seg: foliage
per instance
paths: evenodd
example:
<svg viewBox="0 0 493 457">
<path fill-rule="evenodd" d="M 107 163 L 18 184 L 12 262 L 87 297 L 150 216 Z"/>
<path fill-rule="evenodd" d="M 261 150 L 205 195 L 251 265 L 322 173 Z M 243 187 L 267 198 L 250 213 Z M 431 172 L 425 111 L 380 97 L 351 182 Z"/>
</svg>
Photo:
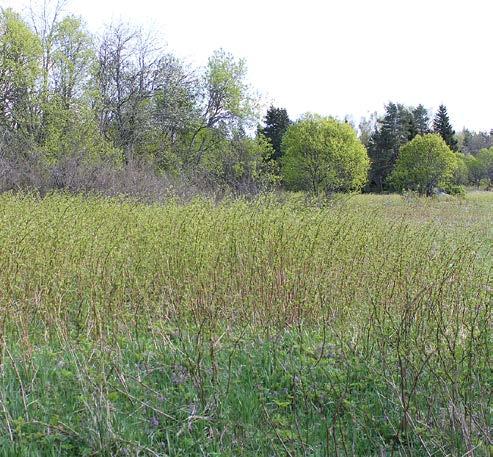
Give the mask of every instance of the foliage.
<svg viewBox="0 0 493 457">
<path fill-rule="evenodd" d="M 94 68 L 96 56 L 94 50 L 93 43 L 93 39 L 85 27 L 81 19 L 71 16 L 67 16 L 58 23 L 54 32 L 53 43 L 53 55 L 51 65 L 51 71 L 53 82 L 52 94 L 60 99 L 65 109 L 70 109 L 73 102 L 81 99 L 91 87 L 91 72 Z"/>
<path fill-rule="evenodd" d="M 237 59 L 231 54 L 222 49 L 215 51 L 209 59 L 203 78 L 202 89 L 200 96 L 199 108 L 201 112 L 195 124 L 190 131 L 190 138 L 187 158 L 185 164 L 192 167 L 199 166 L 206 152 L 217 146 L 217 141 L 232 136 L 236 130 L 241 129 L 248 125 L 254 113 L 253 101 L 245 79 L 246 73 L 246 62 L 242 59 Z"/>
<path fill-rule="evenodd" d="M 467 163 L 467 159 L 465 155 L 461 153 L 456 153 L 457 164 L 457 168 L 454 172 L 453 179 L 454 184 L 456 184 L 460 186 L 464 186 L 470 183 L 470 178 L 469 169 Z"/>
<path fill-rule="evenodd" d="M 106 140 L 99 130 L 91 108 L 83 100 L 79 103 L 73 102 L 77 105 L 76 109 L 67 109 L 62 100 L 54 97 L 44 107 L 44 120 L 43 141 L 39 148 L 48 163 L 55 163 L 76 153 L 83 154 L 88 160 L 109 157 L 122 159 L 110 141 Z"/>
<path fill-rule="evenodd" d="M 246 80 L 246 66 L 244 61 L 223 50 L 214 51 L 204 69 L 192 69 L 171 54 L 163 50 L 157 39 L 141 30 L 122 23 L 110 25 L 96 38 L 91 35 L 80 18 L 63 15 L 64 1 L 43 3 L 39 12 L 32 11 L 32 29 L 12 10 L 2 10 L 0 33 L 1 58 L 0 83 L 0 118 L 2 137 L 9 146 L 6 152 L 9 160 L 21 150 L 26 154 L 41 152 L 49 168 L 71 157 L 85 155 L 87 160 L 114 160 L 116 154 L 127 165 L 134 161 L 145 160 L 154 164 L 157 173 L 195 177 L 210 169 L 208 180 L 218 179 L 217 186 L 246 181 L 265 184 L 276 181 L 275 164 L 262 164 L 263 157 L 273 156 L 260 139 L 254 140 L 241 133 L 252 126 L 256 115 L 255 103 Z M 218 173 L 219 161 L 223 170 Z"/>
<path fill-rule="evenodd" d="M 31 8 L 29 21 L 11 9 L 2 9 L 0 16 L 0 135 L 2 159 L 11 164 L 14 176 L 2 188 L 12 188 L 16 182 L 35 183 L 33 188 L 52 188 L 52 170 L 84 155 L 84 163 L 116 164 L 117 168 L 108 172 L 113 176 L 118 174 L 120 165 L 131 169 L 134 163 L 152 164 L 154 174 L 183 182 L 198 181 L 209 189 L 215 186 L 219 193 L 249 189 L 247 193 L 275 187 L 279 182 L 279 168 L 283 166 L 287 188 L 329 192 L 359 190 L 365 180 L 367 163 L 362 154 L 353 153 L 361 148 L 351 135 L 347 136 L 349 154 L 342 154 L 343 145 L 332 143 L 326 154 L 315 148 L 297 165 L 293 157 L 283 161 L 282 139 L 291 122 L 285 109 L 271 106 L 265 116 L 265 127 L 254 130 L 260 119 L 259 103 L 247 80 L 246 62 L 223 49 L 215 50 L 204 67 L 196 68 L 178 58 L 163 46 L 157 36 L 125 23 L 113 23 L 96 36 L 90 33 L 83 19 L 65 13 L 66 0 L 49 0 L 38 3 L 38 9 Z M 381 119 L 374 113 L 359 123 L 359 136 L 371 160 L 367 190 L 380 192 L 390 190 L 389 182 L 402 146 L 418 135 L 430 133 L 429 113 L 424 106 L 411 107 L 389 102 Z M 441 135 L 453 150 L 459 149 L 465 154 L 477 155 L 492 144 L 492 132 L 472 132 L 466 129 L 456 136 L 445 108 L 442 104 L 434 119 L 433 130 Z M 491 178 L 487 158 L 475 160 L 466 155 L 459 162 L 454 178 L 455 183 L 490 186 Z M 30 164 L 23 178 L 17 171 L 21 162 Z M 271 143 L 273 153 L 265 142 L 265 138 Z"/>
<path fill-rule="evenodd" d="M 422 135 L 430 133 L 430 124 L 429 126 L 430 121 L 429 117 L 428 112 L 422 104 L 419 104 L 416 108 L 412 110 L 412 114 L 413 118 L 412 120 L 411 135 L 412 138 L 417 135 Z"/>
<path fill-rule="evenodd" d="M 476 155 L 471 155 L 467 154 L 462 157 L 467 167 L 469 182 L 474 185 L 479 186 L 481 182 L 487 187 L 489 187 L 489 183 L 493 182 L 493 146 L 492 148 L 480 150 Z"/>
<path fill-rule="evenodd" d="M 400 191 L 408 189 L 416 191 L 422 194 L 431 195 L 435 188 L 446 185 L 453 180 L 453 176 L 458 167 L 458 157 L 450 149 L 442 138 L 436 134 L 428 134 L 426 135 L 418 135 L 410 142 L 402 147 L 401 151 L 394 170 L 390 177 L 390 181 L 395 189 Z"/>
<path fill-rule="evenodd" d="M 320 117 L 312 115 L 307 115 L 289 127 L 283 139 L 282 147 L 284 154 L 282 165 L 282 173 L 284 181 L 291 189 L 300 190 L 305 189 L 314 192 L 359 191 L 366 184 L 369 165 L 369 160 L 365 148 L 358 139 L 354 130 L 348 124 L 339 122 L 333 119 Z"/>
<path fill-rule="evenodd" d="M 483 177 L 483 168 L 481 163 L 479 159 L 475 156 L 468 154 L 464 154 L 463 160 L 468 170 L 468 182 L 474 185 L 478 186 L 480 182 Z"/>
<path fill-rule="evenodd" d="M 233 139 L 228 141 L 220 136 L 214 148 L 205 152 L 202 161 L 202 172 L 215 182 L 225 186 L 237 192 L 250 193 L 256 193 L 262 190 L 267 190 L 280 181 L 277 164 L 271 160 L 274 154 L 272 146 L 264 136 L 259 135 L 255 138 L 250 138 L 240 131 L 234 133 Z"/>
<path fill-rule="evenodd" d="M 209 126 L 229 118 L 244 117 L 250 110 L 246 96 L 247 87 L 245 82 L 246 68 L 246 62 L 242 59 L 238 60 L 231 54 L 221 48 L 213 53 L 208 62 L 205 77 L 207 94 L 206 95 L 206 101 L 207 105 L 206 114 Z"/>
<path fill-rule="evenodd" d="M 362 117 L 360 121 L 358 126 L 359 134 L 359 138 L 363 145 L 368 149 L 369 143 L 370 143 L 370 139 L 372 135 L 375 130 L 378 120 L 378 116 L 376 112 L 372 112 L 368 117 Z"/>
</svg>

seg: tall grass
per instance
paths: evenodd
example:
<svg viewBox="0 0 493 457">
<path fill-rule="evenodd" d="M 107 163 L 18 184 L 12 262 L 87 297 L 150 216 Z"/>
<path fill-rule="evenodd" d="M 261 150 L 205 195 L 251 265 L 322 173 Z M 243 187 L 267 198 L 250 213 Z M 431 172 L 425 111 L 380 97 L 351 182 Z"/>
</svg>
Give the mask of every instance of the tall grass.
<svg viewBox="0 0 493 457">
<path fill-rule="evenodd" d="M 462 200 L 406 199 L 396 196 L 361 196 L 324 203 L 306 201 L 304 195 L 265 197 L 252 201 L 227 201 L 217 204 L 199 198 L 187 204 L 172 202 L 145 206 L 128 200 L 54 194 L 42 199 L 29 195 L 0 195 L 0 311 L 1 327 L 0 416 L 0 450 L 5 455 L 488 455 L 493 450 L 492 297 L 493 197 L 477 192 Z"/>
</svg>

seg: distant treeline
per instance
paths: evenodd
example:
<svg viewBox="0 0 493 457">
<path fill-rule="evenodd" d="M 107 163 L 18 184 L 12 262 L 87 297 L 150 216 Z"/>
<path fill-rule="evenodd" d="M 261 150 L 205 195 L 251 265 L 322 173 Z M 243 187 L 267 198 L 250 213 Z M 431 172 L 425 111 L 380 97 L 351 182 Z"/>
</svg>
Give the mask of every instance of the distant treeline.
<svg viewBox="0 0 493 457">
<path fill-rule="evenodd" d="M 24 16 L 11 9 L 2 9 L 0 16 L 0 190 L 34 187 L 43 191 L 55 188 L 121 193 L 135 187 L 145 193 L 146 184 L 153 183 L 154 191 L 160 194 L 177 187 L 250 193 L 290 184 L 286 174 L 284 135 L 292 123 L 285 109 L 270 107 L 261 124 L 260 101 L 246 82 L 246 63 L 223 50 L 215 51 L 204 68 L 192 67 L 162 47 L 157 39 L 145 31 L 125 24 L 112 24 L 95 37 L 81 18 L 64 14 L 64 1 L 44 2 L 43 7 Z M 421 105 L 414 109 L 389 102 L 383 116 L 362 120 L 357 132 L 369 155 L 370 165 L 366 190 L 383 191 L 390 189 L 389 176 L 396 162 L 401 147 L 418 134 L 438 132 L 452 150 L 463 152 L 463 174 L 456 179 L 459 184 L 477 184 L 491 178 L 491 159 L 481 152 L 493 145 L 493 131 L 489 133 L 464 131 L 457 135 L 451 127 L 445 107 L 441 105 L 432 124 L 425 108 Z M 326 189 L 343 190 L 348 186 L 330 186 Z M 296 179 L 299 188 L 310 187 Z M 308 146 L 301 144 L 301 153 L 305 154 Z M 334 162 L 332 170 L 341 168 Z M 338 160 L 333 153 L 330 160 Z"/>
</svg>

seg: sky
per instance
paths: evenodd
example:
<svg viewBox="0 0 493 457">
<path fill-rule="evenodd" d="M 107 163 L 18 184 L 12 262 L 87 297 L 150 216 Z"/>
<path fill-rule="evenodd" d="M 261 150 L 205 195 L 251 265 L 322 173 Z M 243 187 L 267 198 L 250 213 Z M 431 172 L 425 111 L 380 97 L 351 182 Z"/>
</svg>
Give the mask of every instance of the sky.
<svg viewBox="0 0 493 457">
<path fill-rule="evenodd" d="M 344 118 L 348 114 L 358 123 L 360 117 L 375 111 L 382 113 L 386 102 L 393 101 L 415 106 L 420 103 L 434 112 L 442 102 L 447 106 L 451 120 L 457 131 L 466 127 L 476 130 L 489 130 L 493 128 L 493 36 L 490 29 L 493 16 L 493 0 L 236 0 L 70 0 L 68 11 L 84 17 L 91 31 L 96 32 L 106 24 L 121 20 L 151 29 L 163 36 L 169 50 L 195 65 L 204 65 L 214 49 L 223 48 L 247 60 L 249 82 L 262 96 L 266 105 L 285 107 L 293 119 L 307 111 Z M 21 11 L 31 0 L 0 0 L 0 6 L 10 6 Z"/>
</svg>

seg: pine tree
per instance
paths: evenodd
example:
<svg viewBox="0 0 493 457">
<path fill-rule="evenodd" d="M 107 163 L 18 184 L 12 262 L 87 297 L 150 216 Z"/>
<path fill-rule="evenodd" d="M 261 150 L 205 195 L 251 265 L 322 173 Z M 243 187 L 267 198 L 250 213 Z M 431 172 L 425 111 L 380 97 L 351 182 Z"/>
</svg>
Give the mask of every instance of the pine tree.
<svg viewBox="0 0 493 457">
<path fill-rule="evenodd" d="M 274 153 L 273 159 L 278 160 L 282 155 L 281 147 L 282 137 L 291 123 L 286 109 L 282 108 L 276 108 L 272 105 L 268 110 L 265 119 L 265 127 L 262 132 L 271 142 L 275 152 Z"/>
<path fill-rule="evenodd" d="M 457 141 L 455 137 L 455 133 L 450 122 L 446 107 L 442 103 L 439 107 L 438 111 L 435 116 L 433 123 L 433 131 L 441 135 L 444 140 L 447 144 L 452 150 L 457 151 Z"/>
</svg>

